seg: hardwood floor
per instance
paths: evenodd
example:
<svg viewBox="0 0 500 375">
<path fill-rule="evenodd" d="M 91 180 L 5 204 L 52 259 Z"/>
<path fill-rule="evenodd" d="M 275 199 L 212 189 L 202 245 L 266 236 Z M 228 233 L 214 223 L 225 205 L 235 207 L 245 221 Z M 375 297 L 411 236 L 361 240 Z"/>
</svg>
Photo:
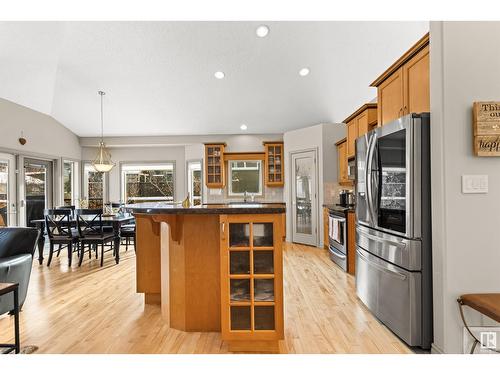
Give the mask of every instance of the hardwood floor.
<svg viewBox="0 0 500 375">
<path fill-rule="evenodd" d="M 85 259 L 81 268 L 74 266 L 68 269 L 65 255 L 53 260 L 51 267 L 34 263 L 27 299 L 21 315 L 21 346 L 34 345 L 39 347 L 38 353 L 227 353 L 227 345 L 220 340 L 220 333 L 188 333 L 168 328 L 163 324 L 159 307 L 143 305 L 143 296 L 135 293 L 135 262 L 133 249 L 125 252 L 123 247 L 120 265 L 115 265 L 113 258 L 107 254 L 103 268 L 99 267 L 98 261 Z M 326 250 L 294 244 L 287 243 L 284 251 L 285 339 L 280 348 L 282 353 L 411 353 L 410 349 L 374 318 L 355 296 L 354 278 L 338 268 L 329 260 Z M 0 318 L 0 343 L 13 340 L 12 317 L 5 315 Z"/>
</svg>

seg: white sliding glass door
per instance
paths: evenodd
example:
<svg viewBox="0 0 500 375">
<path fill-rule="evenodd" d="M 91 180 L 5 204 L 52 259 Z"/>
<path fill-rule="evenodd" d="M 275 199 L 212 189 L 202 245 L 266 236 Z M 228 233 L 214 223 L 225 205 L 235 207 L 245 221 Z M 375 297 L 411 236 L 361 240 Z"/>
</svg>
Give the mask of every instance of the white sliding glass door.
<svg viewBox="0 0 500 375">
<path fill-rule="evenodd" d="M 16 193 L 16 172 L 15 174 L 16 164 L 14 155 L 0 153 L 0 227 L 17 225 L 17 219 L 16 204 L 17 200 Z"/>
</svg>

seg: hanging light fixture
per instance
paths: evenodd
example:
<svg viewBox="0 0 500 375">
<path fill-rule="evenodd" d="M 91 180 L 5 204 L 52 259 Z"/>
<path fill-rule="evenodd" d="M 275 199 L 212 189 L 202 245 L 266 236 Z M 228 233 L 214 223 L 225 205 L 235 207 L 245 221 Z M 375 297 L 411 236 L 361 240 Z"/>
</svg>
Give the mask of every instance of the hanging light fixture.
<svg viewBox="0 0 500 375">
<path fill-rule="evenodd" d="M 111 159 L 111 155 L 106 148 L 103 138 L 103 97 L 106 93 L 102 91 L 97 91 L 100 96 L 101 104 L 101 140 L 100 140 L 98 153 L 92 164 L 94 168 L 97 172 L 109 172 L 115 165 Z"/>
</svg>

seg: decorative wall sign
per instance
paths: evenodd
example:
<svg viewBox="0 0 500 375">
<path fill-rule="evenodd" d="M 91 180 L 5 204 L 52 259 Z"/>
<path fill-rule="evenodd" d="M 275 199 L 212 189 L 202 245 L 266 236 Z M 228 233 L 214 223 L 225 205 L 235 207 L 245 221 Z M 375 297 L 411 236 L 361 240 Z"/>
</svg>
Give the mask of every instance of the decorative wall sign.
<svg viewBox="0 0 500 375">
<path fill-rule="evenodd" d="M 473 107 L 473 119 L 474 141 L 474 153 L 478 156 L 500 156 L 500 102 L 488 101 L 490 102 L 474 102 Z"/>
</svg>

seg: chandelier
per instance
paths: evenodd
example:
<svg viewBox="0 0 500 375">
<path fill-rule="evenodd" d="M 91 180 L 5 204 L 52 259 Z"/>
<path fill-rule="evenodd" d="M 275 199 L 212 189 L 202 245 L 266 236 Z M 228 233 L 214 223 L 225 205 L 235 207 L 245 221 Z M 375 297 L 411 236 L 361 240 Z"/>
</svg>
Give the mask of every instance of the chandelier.
<svg viewBox="0 0 500 375">
<path fill-rule="evenodd" d="M 101 106 L 101 139 L 99 145 L 99 149 L 96 158 L 93 160 L 92 165 L 97 172 L 108 172 L 116 165 L 111 159 L 111 155 L 106 148 L 103 137 L 103 97 L 106 93 L 102 91 L 97 91 L 100 96 Z"/>
</svg>

